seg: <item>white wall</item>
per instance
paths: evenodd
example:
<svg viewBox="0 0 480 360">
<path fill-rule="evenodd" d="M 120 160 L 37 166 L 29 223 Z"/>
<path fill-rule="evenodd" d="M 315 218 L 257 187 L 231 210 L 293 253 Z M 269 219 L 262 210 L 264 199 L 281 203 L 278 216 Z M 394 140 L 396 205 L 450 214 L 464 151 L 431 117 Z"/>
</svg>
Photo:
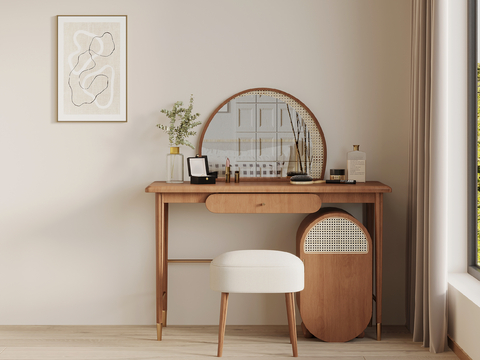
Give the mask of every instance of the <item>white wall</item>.
<svg viewBox="0 0 480 360">
<path fill-rule="evenodd" d="M 280 89 L 300 99 L 313 111 L 323 128 L 328 148 L 327 168 L 344 168 L 346 153 L 357 143 L 368 156 L 367 179 L 381 181 L 393 187 L 393 193 L 385 195 L 384 224 L 383 323 L 404 324 L 406 190 L 409 116 L 410 43 L 410 1 L 402 0 L 151 0 L 123 1 L 0 0 L 0 41 L 2 45 L 0 105 L 0 324 L 155 324 L 154 196 L 143 191 L 152 180 L 163 180 L 168 138 L 154 125 L 166 119 L 158 112 L 179 100 L 187 101 L 192 92 L 195 97 L 195 109 L 204 121 L 223 100 L 241 90 L 262 86 Z M 128 14 L 128 123 L 56 123 L 56 15 Z M 211 257 L 231 248 L 275 248 L 294 251 L 294 235 L 303 215 L 212 215 L 201 205 L 171 205 L 170 257 Z M 214 324 L 218 321 L 218 295 L 208 289 L 208 273 L 206 265 L 170 265 L 169 323 Z M 233 297 L 229 311 L 229 323 L 286 323 L 283 298 L 260 295 L 242 304 Z M 182 152 L 188 156 L 196 153 L 186 147 Z"/>
</svg>

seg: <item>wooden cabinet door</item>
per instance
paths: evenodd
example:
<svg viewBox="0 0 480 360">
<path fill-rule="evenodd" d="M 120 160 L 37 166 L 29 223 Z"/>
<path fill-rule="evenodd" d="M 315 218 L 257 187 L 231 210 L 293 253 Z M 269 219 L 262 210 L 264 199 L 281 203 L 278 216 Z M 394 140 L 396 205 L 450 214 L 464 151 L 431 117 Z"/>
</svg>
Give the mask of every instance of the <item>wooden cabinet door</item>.
<svg viewBox="0 0 480 360">
<path fill-rule="evenodd" d="M 304 261 L 305 269 L 305 288 L 297 294 L 298 304 L 303 323 L 303 327 L 305 336 L 313 335 L 321 340 L 329 342 L 343 342 L 351 340 L 359 335 L 365 330 L 372 315 L 372 243 L 369 233 L 363 225 L 348 213 L 340 209 L 325 208 L 315 214 L 311 214 L 301 223 L 297 232 L 297 255 Z"/>
</svg>

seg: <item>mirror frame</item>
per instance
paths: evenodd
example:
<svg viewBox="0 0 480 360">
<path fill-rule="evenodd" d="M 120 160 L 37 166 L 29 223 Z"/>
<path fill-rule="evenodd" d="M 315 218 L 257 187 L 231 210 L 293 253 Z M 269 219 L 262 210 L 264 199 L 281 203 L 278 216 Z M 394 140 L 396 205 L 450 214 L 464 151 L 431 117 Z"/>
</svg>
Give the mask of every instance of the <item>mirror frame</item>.
<svg viewBox="0 0 480 360">
<path fill-rule="evenodd" d="M 264 95 L 274 97 L 285 102 L 284 99 L 288 98 L 287 104 L 293 107 L 296 111 L 301 113 L 301 115 L 307 123 L 312 121 L 318 131 L 317 139 L 312 136 L 313 147 L 319 147 L 320 149 L 317 155 L 317 160 L 320 159 L 322 163 L 312 175 L 316 179 L 324 179 L 327 157 L 327 147 L 323 131 L 318 121 L 315 116 L 305 104 L 295 97 L 281 90 L 270 88 L 252 88 L 237 93 L 231 96 L 221 103 L 214 111 L 204 125 L 200 138 L 198 147 L 199 151 L 199 155 L 202 155 L 202 146 L 206 132 L 210 124 L 219 110 L 232 100 L 242 95 L 247 95 L 248 93 L 252 93 L 252 95 Z M 283 181 L 288 180 L 288 177 L 242 177 L 242 180 L 255 181 Z"/>
</svg>

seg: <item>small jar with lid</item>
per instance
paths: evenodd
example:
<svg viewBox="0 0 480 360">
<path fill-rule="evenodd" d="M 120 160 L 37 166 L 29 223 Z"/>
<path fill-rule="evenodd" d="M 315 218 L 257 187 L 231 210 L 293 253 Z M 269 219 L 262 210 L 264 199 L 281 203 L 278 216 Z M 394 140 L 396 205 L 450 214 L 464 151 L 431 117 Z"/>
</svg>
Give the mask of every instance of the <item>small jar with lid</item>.
<svg viewBox="0 0 480 360">
<path fill-rule="evenodd" d="M 330 169 L 330 180 L 345 180 L 345 169 Z"/>
</svg>

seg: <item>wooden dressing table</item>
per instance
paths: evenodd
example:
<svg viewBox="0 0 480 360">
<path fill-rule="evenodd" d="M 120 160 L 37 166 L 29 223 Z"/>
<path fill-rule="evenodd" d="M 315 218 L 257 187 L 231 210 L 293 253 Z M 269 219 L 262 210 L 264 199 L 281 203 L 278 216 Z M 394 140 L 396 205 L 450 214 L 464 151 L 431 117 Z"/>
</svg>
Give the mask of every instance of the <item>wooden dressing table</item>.
<svg viewBox="0 0 480 360">
<path fill-rule="evenodd" d="M 317 211 L 322 204 L 333 203 L 358 203 L 365 204 L 364 223 L 374 241 L 374 251 L 375 266 L 374 270 L 375 288 L 376 314 L 377 340 L 381 340 L 382 306 L 382 248 L 383 194 L 393 191 L 390 187 L 379 182 L 371 181 L 354 185 L 330 184 L 293 185 L 286 181 L 243 181 L 239 183 L 228 183 L 220 182 L 210 185 L 193 185 L 188 182 L 174 184 L 157 181 L 149 185 L 145 191 L 149 193 L 155 193 L 156 258 L 156 301 L 157 339 L 162 340 L 162 327 L 166 325 L 167 298 L 168 244 L 168 203 L 204 203 L 211 212 L 219 213 L 312 213 Z"/>
</svg>

